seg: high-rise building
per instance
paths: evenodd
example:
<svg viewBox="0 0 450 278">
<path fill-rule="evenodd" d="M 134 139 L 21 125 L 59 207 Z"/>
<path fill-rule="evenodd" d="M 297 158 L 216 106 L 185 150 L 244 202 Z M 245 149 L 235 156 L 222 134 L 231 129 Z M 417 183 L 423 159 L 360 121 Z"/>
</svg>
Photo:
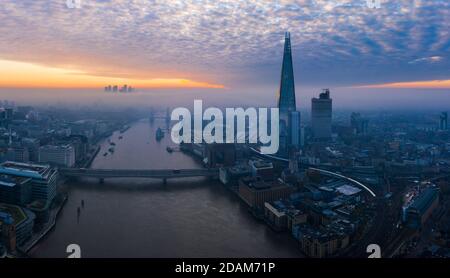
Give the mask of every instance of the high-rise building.
<svg viewBox="0 0 450 278">
<path fill-rule="evenodd" d="M 366 134 L 368 130 L 368 121 L 366 118 L 362 117 L 360 113 L 352 112 L 350 119 L 352 129 L 355 134 Z"/>
<path fill-rule="evenodd" d="M 296 111 L 295 86 L 294 78 L 292 57 L 290 37 L 290 33 L 286 32 L 285 36 L 285 40 L 283 58 L 281 74 L 279 94 L 278 95 L 278 105 L 280 116 L 280 149 L 279 154 L 283 155 L 287 155 L 289 147 L 290 147 L 292 138 L 290 124 L 290 113 Z M 299 114 L 298 119 L 299 121 Z"/>
<path fill-rule="evenodd" d="M 8 120 L 12 120 L 14 113 L 14 112 L 13 108 L 9 107 L 7 108 L 5 108 L 6 115 L 6 119 Z"/>
<path fill-rule="evenodd" d="M 123 92 L 128 92 L 128 85 L 126 84 L 122 86 L 122 88 L 118 91 Z"/>
<path fill-rule="evenodd" d="M 290 136 L 289 141 L 290 145 L 296 149 L 299 149 L 301 146 L 301 127 L 300 125 L 301 121 L 301 117 L 300 112 L 296 111 L 292 111 L 289 115 L 289 132 Z"/>
<path fill-rule="evenodd" d="M 320 141 L 327 140 L 331 138 L 331 132 L 332 110 L 332 100 L 330 97 L 330 93 L 329 89 L 324 89 L 318 98 L 312 98 L 312 103 L 311 112 L 312 118 L 311 122 L 312 126 L 313 138 Z"/>
<path fill-rule="evenodd" d="M 447 130 L 448 128 L 448 113 L 446 112 L 442 112 L 440 116 L 440 130 Z"/>
<path fill-rule="evenodd" d="M 31 178 L 32 201 L 39 200 L 43 200 L 45 204 L 49 205 L 52 201 L 56 195 L 57 189 L 57 169 L 48 165 L 38 164 L 20 163 L 11 161 L 7 161 L 0 164 L 0 175 L 7 175 L 11 177 L 16 177 Z"/>
<path fill-rule="evenodd" d="M 305 128 L 302 124 L 300 127 L 300 147 L 303 147 L 305 144 Z"/>
<path fill-rule="evenodd" d="M 285 39 L 283 59 L 282 66 L 280 86 L 279 94 L 278 99 L 278 107 L 280 111 L 280 120 L 288 121 L 289 112 L 296 111 L 295 88 L 292 57 L 291 49 L 290 34 L 287 32 L 285 35 Z"/>
</svg>

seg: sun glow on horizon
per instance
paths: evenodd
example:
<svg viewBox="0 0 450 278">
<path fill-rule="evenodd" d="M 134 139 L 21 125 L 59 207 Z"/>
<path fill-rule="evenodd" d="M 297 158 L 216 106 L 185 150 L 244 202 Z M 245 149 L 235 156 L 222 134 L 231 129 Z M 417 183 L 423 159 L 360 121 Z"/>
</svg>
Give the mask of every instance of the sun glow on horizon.
<svg viewBox="0 0 450 278">
<path fill-rule="evenodd" d="M 448 80 L 438 80 L 422 81 L 400 82 L 377 84 L 370 85 L 356 86 L 353 88 L 381 88 L 404 89 L 409 89 L 407 88 L 414 89 L 450 89 L 450 79 Z"/>
<path fill-rule="evenodd" d="M 215 84 L 207 82 L 194 80 L 183 78 L 165 78 L 167 77 L 145 79 L 139 78 L 125 78 L 91 75 L 83 71 L 52 67 L 45 66 L 31 63 L 6 60 L 0 60 L 0 87 L 7 88 L 102 88 L 108 85 L 119 85 L 128 84 L 136 88 L 145 89 L 172 88 L 197 88 L 222 89 L 226 87 L 221 84 Z"/>
</svg>

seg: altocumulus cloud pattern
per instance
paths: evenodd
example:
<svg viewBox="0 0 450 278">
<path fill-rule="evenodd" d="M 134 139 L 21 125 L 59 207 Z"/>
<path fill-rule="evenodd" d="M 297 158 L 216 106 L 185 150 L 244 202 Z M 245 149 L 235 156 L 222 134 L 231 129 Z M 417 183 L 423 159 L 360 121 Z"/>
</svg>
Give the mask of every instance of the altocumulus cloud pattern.
<svg viewBox="0 0 450 278">
<path fill-rule="evenodd" d="M 40 1 L 28 0 L 3 0 L 0 6 L 0 59 L 30 62 L 59 67 L 63 66 L 82 70 L 94 75 L 125 77 L 129 75 L 148 78 L 163 76 L 182 75 L 187 78 L 203 77 L 230 85 L 256 81 L 264 83 L 266 78 L 279 71 L 279 61 L 282 54 L 283 32 L 291 31 L 294 62 L 302 84 L 319 84 L 327 78 L 328 83 L 352 85 L 352 79 L 361 84 L 391 81 L 404 81 L 450 79 L 450 60 L 448 56 L 450 45 L 450 2 L 446 0 L 382 0 L 380 9 L 367 8 L 366 0 L 348 0 L 336 1 L 320 0 L 282 1 L 204 1 L 198 0 L 168 1 L 146 0 L 81 0 L 81 8 L 69 9 L 65 0 Z"/>
</svg>

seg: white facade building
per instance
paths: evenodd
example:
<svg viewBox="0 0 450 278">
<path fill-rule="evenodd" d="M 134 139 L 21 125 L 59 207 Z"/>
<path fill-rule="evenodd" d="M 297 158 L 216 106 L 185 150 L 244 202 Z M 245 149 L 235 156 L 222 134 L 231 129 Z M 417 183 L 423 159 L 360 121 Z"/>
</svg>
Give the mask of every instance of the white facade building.
<svg viewBox="0 0 450 278">
<path fill-rule="evenodd" d="M 75 162 L 75 152 L 74 148 L 70 143 L 65 145 L 44 145 L 39 148 L 39 162 L 44 163 L 49 163 L 66 167 L 70 167 L 74 166 Z"/>
</svg>

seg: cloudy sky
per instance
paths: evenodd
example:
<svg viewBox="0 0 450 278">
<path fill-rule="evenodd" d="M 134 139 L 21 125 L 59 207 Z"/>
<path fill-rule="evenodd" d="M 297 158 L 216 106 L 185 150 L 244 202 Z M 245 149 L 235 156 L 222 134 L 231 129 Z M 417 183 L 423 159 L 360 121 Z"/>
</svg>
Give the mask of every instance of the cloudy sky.
<svg viewBox="0 0 450 278">
<path fill-rule="evenodd" d="M 107 84 L 127 82 L 139 87 L 152 88 L 206 88 L 210 90 L 229 90 L 236 91 L 254 88 L 274 88 L 279 84 L 284 32 L 291 31 L 296 86 L 362 88 L 450 88 L 450 0 L 382 0 L 379 9 L 369 7 L 366 0 L 282 0 L 276 1 L 250 0 L 242 1 L 170 0 L 69 0 L 69 4 L 79 1 L 81 6 L 67 5 L 66 0 L 2 0 L 0 6 L 0 87 L 51 88 L 101 87 Z"/>
</svg>

